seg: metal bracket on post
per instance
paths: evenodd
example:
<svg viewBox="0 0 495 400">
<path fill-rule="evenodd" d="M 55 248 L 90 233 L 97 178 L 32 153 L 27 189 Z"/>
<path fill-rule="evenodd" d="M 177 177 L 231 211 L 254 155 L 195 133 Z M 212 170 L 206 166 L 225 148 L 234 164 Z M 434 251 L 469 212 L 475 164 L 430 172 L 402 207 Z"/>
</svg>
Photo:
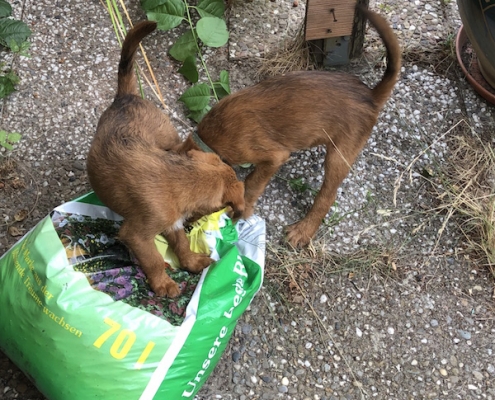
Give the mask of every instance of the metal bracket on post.
<svg viewBox="0 0 495 400">
<path fill-rule="evenodd" d="M 325 66 L 336 66 L 345 65 L 349 63 L 349 52 L 350 36 L 342 36 L 329 38 L 323 40 L 323 51 L 324 55 L 323 64 Z"/>
</svg>

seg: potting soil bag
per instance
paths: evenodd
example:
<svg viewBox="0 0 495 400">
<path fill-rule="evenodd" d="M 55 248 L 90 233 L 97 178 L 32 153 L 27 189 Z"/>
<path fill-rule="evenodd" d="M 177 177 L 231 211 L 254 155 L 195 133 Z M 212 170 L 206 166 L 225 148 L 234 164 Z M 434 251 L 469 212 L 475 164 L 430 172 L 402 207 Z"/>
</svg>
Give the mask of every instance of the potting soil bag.
<svg viewBox="0 0 495 400">
<path fill-rule="evenodd" d="M 157 247 L 170 267 L 167 272 L 179 285 L 182 295 L 173 299 L 155 296 L 149 287 L 144 274 L 126 248 L 115 238 L 122 218 L 102 205 L 94 194 L 90 194 L 59 206 L 0 258 L 0 348 L 35 384 L 47 398 L 65 400 L 110 399 L 193 399 L 221 357 L 238 319 L 247 307 L 262 284 L 264 261 L 265 222 L 256 215 L 234 225 L 223 211 L 197 221 L 188 234 L 192 250 L 199 251 L 209 248 L 215 263 L 196 276 L 177 268 L 177 260 L 162 237 L 156 237 Z"/>
</svg>

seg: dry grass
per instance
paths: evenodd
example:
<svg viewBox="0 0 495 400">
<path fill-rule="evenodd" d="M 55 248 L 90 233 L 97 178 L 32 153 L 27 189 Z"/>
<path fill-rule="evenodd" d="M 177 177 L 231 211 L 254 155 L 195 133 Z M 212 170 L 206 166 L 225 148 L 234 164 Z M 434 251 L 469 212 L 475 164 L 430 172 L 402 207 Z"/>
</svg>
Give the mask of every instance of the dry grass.
<svg viewBox="0 0 495 400">
<path fill-rule="evenodd" d="M 302 303 L 307 295 L 306 290 L 312 290 L 316 281 L 324 285 L 329 276 L 333 274 L 347 274 L 347 278 L 351 281 L 355 276 L 364 272 L 368 273 L 372 271 L 388 277 L 396 273 L 396 255 L 388 249 L 374 248 L 364 248 L 350 254 L 341 255 L 329 253 L 320 242 L 317 247 L 312 245 L 302 250 L 294 250 L 286 247 L 276 246 L 269 244 L 266 253 L 266 269 L 265 274 L 269 290 L 280 300 L 298 303 Z"/>
<path fill-rule="evenodd" d="M 466 250 L 470 255 L 472 260 L 488 268 L 491 273 L 495 278 L 495 150 L 479 134 L 469 127 L 469 131 L 453 136 L 450 140 L 449 146 L 451 153 L 447 163 L 443 168 L 442 183 L 435 188 L 437 197 L 440 203 L 438 209 L 447 214 L 439 234 L 440 236 L 449 220 L 456 221 L 466 241 Z"/>
<path fill-rule="evenodd" d="M 406 44 L 403 50 L 403 60 L 406 62 L 415 64 L 427 68 L 431 67 L 436 73 L 447 76 L 454 71 L 454 67 L 457 63 L 455 49 L 455 33 L 449 32 L 444 39 L 436 42 L 431 42 L 426 45 L 410 45 Z"/>
<path fill-rule="evenodd" d="M 257 78 L 258 78 L 283 74 L 293 71 L 298 71 L 314 69 L 315 68 L 315 64 L 311 54 L 308 42 L 305 41 L 303 27 L 298 32 L 295 38 L 291 38 L 284 41 L 280 48 L 276 51 L 267 55 L 261 61 L 261 65 L 257 73 Z"/>
</svg>

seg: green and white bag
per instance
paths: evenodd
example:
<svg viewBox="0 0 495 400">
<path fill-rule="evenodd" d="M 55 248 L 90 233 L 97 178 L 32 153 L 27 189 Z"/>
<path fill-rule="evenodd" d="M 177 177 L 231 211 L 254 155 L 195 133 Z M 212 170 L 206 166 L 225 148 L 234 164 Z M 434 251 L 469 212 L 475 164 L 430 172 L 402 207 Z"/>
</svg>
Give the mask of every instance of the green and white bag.
<svg viewBox="0 0 495 400">
<path fill-rule="evenodd" d="M 238 319 L 248 306 L 262 284 L 264 264 L 265 222 L 256 215 L 234 226 L 225 213 L 219 212 L 197 222 L 189 234 L 192 250 L 200 250 L 209 247 L 216 262 L 199 276 L 179 270 L 168 272 L 179 284 L 183 294 L 177 299 L 158 298 L 151 292 L 144 276 L 124 246 L 115 240 L 121 218 L 100 203 L 94 194 L 90 194 L 59 206 L 0 258 L 0 347 L 32 380 L 42 393 L 50 399 L 70 400 L 84 399 L 192 399 L 213 370 L 226 346 Z M 157 236 L 157 246 L 173 270 L 177 260 L 163 240 Z"/>
</svg>

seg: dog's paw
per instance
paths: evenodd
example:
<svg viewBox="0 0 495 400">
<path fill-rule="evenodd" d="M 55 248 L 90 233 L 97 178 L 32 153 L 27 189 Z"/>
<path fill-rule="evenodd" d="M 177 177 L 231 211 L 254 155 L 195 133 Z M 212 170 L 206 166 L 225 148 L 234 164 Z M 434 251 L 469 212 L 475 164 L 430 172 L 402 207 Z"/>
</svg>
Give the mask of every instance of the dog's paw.
<svg viewBox="0 0 495 400">
<path fill-rule="evenodd" d="M 149 282 L 152 289 L 154 293 L 158 296 L 163 297 L 165 296 L 170 298 L 174 298 L 178 296 L 181 292 L 177 283 L 170 278 L 167 275 L 165 279 L 160 279 L 160 282 L 152 281 Z"/>
<path fill-rule="evenodd" d="M 184 269 L 192 273 L 199 273 L 215 261 L 207 255 L 203 254 L 194 253 L 188 258 L 187 262 L 182 263 L 181 266 Z"/>
<path fill-rule="evenodd" d="M 308 228 L 307 224 L 303 220 L 296 223 L 292 225 L 286 227 L 287 235 L 287 240 L 293 247 L 298 248 L 308 245 L 311 239 L 314 234 L 314 230 Z"/>
</svg>

